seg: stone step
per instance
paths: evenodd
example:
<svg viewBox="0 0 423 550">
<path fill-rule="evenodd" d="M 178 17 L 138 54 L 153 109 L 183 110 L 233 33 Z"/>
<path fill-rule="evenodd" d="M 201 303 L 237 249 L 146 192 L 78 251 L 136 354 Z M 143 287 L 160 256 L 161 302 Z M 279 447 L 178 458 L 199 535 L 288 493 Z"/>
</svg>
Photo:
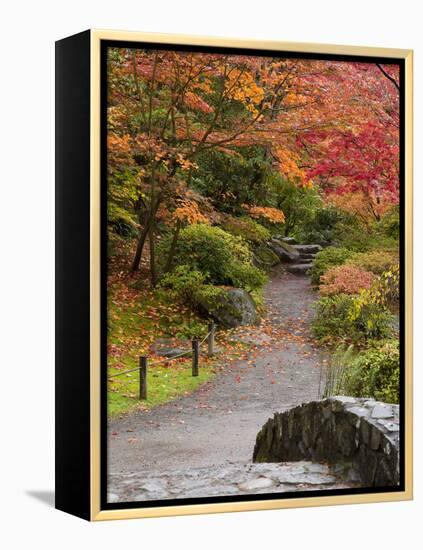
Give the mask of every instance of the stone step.
<svg viewBox="0 0 423 550">
<path fill-rule="evenodd" d="M 289 244 L 293 245 L 297 244 L 297 242 L 295 238 L 291 237 L 283 237 L 279 240 L 281 240 L 286 243 Z"/>
<path fill-rule="evenodd" d="M 311 260 L 315 259 L 316 254 L 314 253 L 300 253 L 300 258 L 303 259 Z"/>
<path fill-rule="evenodd" d="M 286 266 L 287 271 L 294 274 L 301 275 L 307 275 L 312 266 L 312 263 L 308 262 L 309 263 L 302 263 L 290 264 Z"/>
<path fill-rule="evenodd" d="M 221 465 L 165 471 L 145 468 L 135 473 L 119 474 L 108 474 L 108 502 L 147 501 L 151 500 L 236 495 L 250 495 L 268 493 L 282 493 L 323 489 L 328 490 L 356 487 L 358 483 L 353 472 L 345 467 L 331 467 L 324 463 L 316 463 L 309 461 L 283 463 L 228 463 Z"/>
<path fill-rule="evenodd" d="M 279 240 L 273 238 L 268 244 L 271 249 L 278 257 L 281 262 L 295 262 L 299 260 L 300 256 L 300 252 L 296 250 L 293 246 Z"/>
<path fill-rule="evenodd" d="M 291 246 L 295 249 L 301 254 L 301 253 L 314 254 L 318 253 L 322 248 L 320 245 L 316 244 L 308 244 L 306 245 L 293 245 Z"/>
<path fill-rule="evenodd" d="M 288 244 L 297 244 L 298 242 L 295 238 L 291 237 L 287 237 L 279 234 L 275 234 L 272 238 L 277 240 L 282 241 Z"/>
</svg>

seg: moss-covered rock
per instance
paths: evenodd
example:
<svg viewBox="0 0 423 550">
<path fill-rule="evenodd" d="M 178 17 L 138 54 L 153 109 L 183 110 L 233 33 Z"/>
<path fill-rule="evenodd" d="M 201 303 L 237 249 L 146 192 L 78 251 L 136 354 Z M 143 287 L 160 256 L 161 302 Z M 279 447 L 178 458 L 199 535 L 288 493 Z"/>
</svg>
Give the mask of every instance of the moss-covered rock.
<svg viewBox="0 0 423 550">
<path fill-rule="evenodd" d="M 234 328 L 243 325 L 249 325 L 254 324 L 257 320 L 257 312 L 255 304 L 249 293 L 242 289 L 238 288 L 230 288 L 221 293 L 212 305 L 209 301 L 201 304 L 202 308 L 222 326 L 226 328 Z"/>
<path fill-rule="evenodd" d="M 257 263 L 259 267 L 273 267 L 277 265 L 280 261 L 278 256 L 270 247 L 263 245 L 256 250 L 254 254 L 254 259 L 256 263 Z"/>
<path fill-rule="evenodd" d="M 291 245 L 281 240 L 273 238 L 269 243 L 269 246 L 282 262 L 297 262 L 300 257 L 300 252 Z"/>
</svg>

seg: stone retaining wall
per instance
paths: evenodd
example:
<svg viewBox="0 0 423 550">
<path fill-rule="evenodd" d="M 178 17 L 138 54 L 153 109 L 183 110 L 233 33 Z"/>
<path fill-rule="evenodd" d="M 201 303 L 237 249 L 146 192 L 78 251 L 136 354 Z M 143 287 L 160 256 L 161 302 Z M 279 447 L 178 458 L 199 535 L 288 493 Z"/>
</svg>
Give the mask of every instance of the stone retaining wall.
<svg viewBox="0 0 423 550">
<path fill-rule="evenodd" d="M 262 428 L 257 437 L 253 457 L 253 462 L 284 462 L 304 460 L 323 461 L 331 463 L 350 462 L 359 476 L 363 485 L 370 486 L 393 486 L 399 484 L 399 406 L 382 403 L 371 399 L 339 396 L 329 398 L 325 400 L 306 403 L 281 413 L 276 413 Z"/>
</svg>

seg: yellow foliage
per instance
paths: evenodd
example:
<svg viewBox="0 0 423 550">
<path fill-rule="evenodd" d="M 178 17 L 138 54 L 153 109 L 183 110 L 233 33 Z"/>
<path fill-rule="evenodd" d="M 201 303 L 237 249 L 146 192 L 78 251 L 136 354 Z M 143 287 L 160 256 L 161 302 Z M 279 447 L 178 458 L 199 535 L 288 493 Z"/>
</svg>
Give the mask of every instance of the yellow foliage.
<svg viewBox="0 0 423 550">
<path fill-rule="evenodd" d="M 338 195 L 332 195 L 330 198 L 330 204 L 331 204 L 340 210 L 350 213 L 359 218 L 365 223 L 368 224 L 384 214 L 391 205 L 384 201 L 378 202 L 374 194 L 364 194 L 363 192 L 355 191 L 357 192 Z"/>
<path fill-rule="evenodd" d="M 176 157 L 176 160 L 179 165 L 183 170 L 188 171 L 191 169 L 195 169 L 199 167 L 198 166 L 197 164 L 185 158 L 182 154 L 178 153 Z"/>
<path fill-rule="evenodd" d="M 107 140 L 108 144 L 108 151 L 112 151 L 116 154 L 125 155 L 130 153 L 131 149 L 130 136 L 128 135 L 119 136 L 119 135 L 113 133 L 109 133 Z"/>
<path fill-rule="evenodd" d="M 312 180 L 308 178 L 305 172 L 298 165 L 300 158 L 298 154 L 294 153 L 281 145 L 275 147 L 275 154 L 278 160 L 280 172 L 290 181 L 297 181 L 302 187 L 312 188 L 313 184 Z"/>
<path fill-rule="evenodd" d="M 181 199 L 178 206 L 173 213 L 173 219 L 184 223 L 193 224 L 202 223 L 209 224 L 209 219 L 205 215 L 201 213 L 198 206 L 196 202 L 188 200 Z"/>
<path fill-rule="evenodd" d="M 229 98 L 242 102 L 253 115 L 257 116 L 259 112 L 256 107 L 258 105 L 264 100 L 264 90 L 262 87 L 258 86 L 251 74 L 240 70 L 233 70 L 228 76 L 226 83 L 226 92 Z"/>
<path fill-rule="evenodd" d="M 244 204 L 243 207 L 248 210 L 249 213 L 252 218 L 263 218 L 272 223 L 285 223 L 285 215 L 281 210 L 271 207 L 250 206 Z"/>
</svg>

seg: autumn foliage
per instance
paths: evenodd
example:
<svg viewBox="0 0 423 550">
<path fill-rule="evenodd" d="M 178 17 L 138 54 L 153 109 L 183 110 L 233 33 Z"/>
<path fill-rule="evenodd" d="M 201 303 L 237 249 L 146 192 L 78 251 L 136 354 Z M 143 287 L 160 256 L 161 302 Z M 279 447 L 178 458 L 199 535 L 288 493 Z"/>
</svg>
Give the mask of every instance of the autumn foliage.
<svg viewBox="0 0 423 550">
<path fill-rule="evenodd" d="M 360 290 L 370 288 L 374 278 L 373 274 L 352 265 L 344 264 L 346 265 L 337 266 L 330 269 L 323 275 L 321 277 L 321 283 L 319 289 L 321 294 L 327 296 L 344 293 L 345 294 L 357 294 Z"/>
<path fill-rule="evenodd" d="M 195 223 L 213 223 L 212 203 L 206 206 L 199 195 L 191 192 L 204 159 L 213 154 L 240 159 L 251 147 L 262 150 L 260 161 L 281 178 L 305 188 L 317 188 L 322 197 L 361 197 L 338 205 L 360 215 L 380 217 L 387 206 L 398 202 L 399 176 L 399 74 L 397 66 L 365 63 L 155 50 L 110 48 L 108 59 L 108 153 L 109 199 L 120 208 L 131 209 L 141 229 L 132 268 L 138 270 L 145 243 L 150 241 L 152 281 L 156 281 L 154 249 L 159 232 L 157 225 L 166 210 L 169 214 L 167 223 L 173 223 L 176 241 L 180 225 Z M 284 215 L 267 192 L 256 192 L 245 207 L 251 217 L 273 223 L 284 223 Z"/>
<path fill-rule="evenodd" d="M 107 181 L 108 265 L 112 312 L 125 303 L 134 325 L 112 318 L 113 352 L 134 356 L 140 353 L 139 343 L 155 336 L 183 334 L 185 338 L 203 336 L 204 301 L 214 300 L 223 287 L 232 286 L 248 292 L 260 310 L 264 303 L 262 294 L 270 266 L 280 263 L 269 242 L 292 236 L 298 243 L 322 245 L 309 272 L 312 285 L 320 291 L 314 328 L 315 336 L 324 342 L 357 340 L 389 337 L 392 326 L 389 307 L 398 303 L 399 283 L 398 254 L 400 171 L 400 65 L 332 59 L 312 59 L 220 52 L 141 48 L 109 47 L 107 57 Z M 161 304 L 161 323 L 157 318 L 156 303 Z M 143 314 L 146 327 L 140 329 L 137 322 Z"/>
</svg>

